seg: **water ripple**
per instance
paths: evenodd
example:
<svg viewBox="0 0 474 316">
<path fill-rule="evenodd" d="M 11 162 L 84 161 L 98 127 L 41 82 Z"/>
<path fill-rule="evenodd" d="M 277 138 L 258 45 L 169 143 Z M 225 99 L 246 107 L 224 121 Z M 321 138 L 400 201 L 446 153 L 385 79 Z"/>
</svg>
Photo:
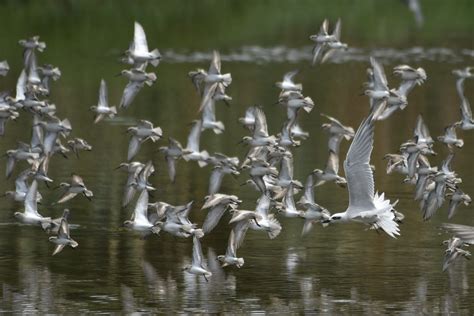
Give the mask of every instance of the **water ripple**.
<svg viewBox="0 0 474 316">
<path fill-rule="evenodd" d="M 367 49 L 363 48 L 350 48 L 346 51 L 342 51 L 334 54 L 328 63 L 367 62 L 370 56 L 374 56 L 383 62 L 417 62 L 423 60 L 453 63 L 466 62 L 474 59 L 474 50 L 468 49 L 453 49 L 441 47 L 423 48 L 425 47 L 413 47 L 404 49 L 386 48 Z M 245 46 L 221 55 L 222 61 L 227 61 L 257 63 L 297 63 L 312 60 L 312 47 L 308 46 L 297 48 L 293 48 L 282 46 L 271 47 L 249 46 Z M 171 49 L 163 51 L 163 60 L 172 63 L 185 63 L 206 62 L 210 60 L 212 56 L 212 52 L 178 52 Z"/>
</svg>

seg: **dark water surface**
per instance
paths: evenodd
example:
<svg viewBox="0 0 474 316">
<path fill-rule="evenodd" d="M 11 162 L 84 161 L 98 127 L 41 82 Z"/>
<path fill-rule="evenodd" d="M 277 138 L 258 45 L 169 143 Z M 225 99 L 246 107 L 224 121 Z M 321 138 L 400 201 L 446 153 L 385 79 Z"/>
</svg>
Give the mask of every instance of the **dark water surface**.
<svg viewBox="0 0 474 316">
<path fill-rule="evenodd" d="M 70 222 L 79 226 L 70 233 L 81 245 L 52 257 L 53 245 L 40 229 L 16 224 L 12 214 L 23 207 L 3 198 L 0 202 L 0 311 L 54 313 L 91 312 L 313 312 L 341 314 L 366 313 L 428 314 L 439 313 L 474 314 L 474 264 L 461 260 L 445 273 L 441 271 L 444 249 L 441 242 L 449 237 L 436 228 L 447 219 L 446 204 L 430 222 L 423 222 L 410 186 L 402 184 L 401 175 L 385 175 L 383 155 L 397 150 L 401 142 L 411 137 L 417 114 L 422 112 L 433 136 L 441 135 L 445 126 L 459 119 L 458 99 L 451 70 L 473 64 L 472 20 L 463 17 L 474 14 L 470 2 L 459 2 L 459 8 L 430 6 L 424 1 L 427 24 L 418 32 L 406 7 L 396 1 L 389 5 L 394 14 L 375 15 L 382 6 L 370 0 L 352 14 L 346 0 L 332 6 L 321 4 L 331 18 L 341 16 L 348 21 L 343 27 L 343 40 L 355 47 L 333 63 L 310 68 L 308 36 L 318 28 L 325 12 L 311 6 L 316 17 L 303 13 L 308 3 L 294 4 L 295 16 L 288 13 L 286 17 L 269 3 L 261 1 L 252 11 L 250 2 L 242 2 L 241 6 L 229 1 L 211 10 L 215 2 L 203 1 L 203 8 L 182 9 L 184 20 L 163 18 L 179 14 L 178 5 L 162 4 L 162 16 L 153 19 L 154 2 L 144 2 L 145 14 L 136 3 L 101 1 L 94 12 L 92 2 L 65 2 L 70 8 L 49 0 L 40 8 L 34 1 L 17 3 L 6 1 L 0 3 L 4 20 L 11 22 L 9 30 L 1 29 L 0 60 L 8 59 L 12 69 L 6 78 L 0 77 L 0 90 L 14 90 L 21 65 L 21 48 L 16 44 L 19 39 L 37 33 L 48 43 L 47 51 L 38 55 L 39 63 L 53 63 L 61 68 L 64 77 L 53 83 L 51 101 L 57 105 L 59 118 L 70 118 L 73 128 L 71 136 L 84 138 L 94 147 L 92 152 L 81 152 L 80 159 L 56 157 L 51 161 L 49 174 L 56 183 L 66 181 L 72 172 L 79 174 L 96 196 L 92 203 L 80 196 L 60 206 L 51 206 L 60 193 L 39 185 L 45 200 L 40 207 L 41 215 L 58 217 L 65 206 L 71 210 Z M 429 79 L 409 95 L 409 107 L 377 125 L 372 162 L 375 166 L 376 188 L 393 200 L 399 199 L 398 210 L 406 215 L 398 240 L 377 234 L 356 224 L 316 228 L 305 238 L 300 237 L 302 220 L 280 218 L 284 230 L 274 241 L 263 234 L 250 230 L 238 254 L 246 259 L 242 269 L 218 268 L 214 257 L 225 252 L 229 230 L 226 216 L 212 233 L 202 240 L 204 254 L 213 273 L 209 282 L 181 270 L 191 260 L 192 242 L 164 235 L 144 240 L 120 227 L 130 216 L 134 206 L 121 210 L 120 203 L 126 175 L 112 169 L 126 159 L 128 140 L 125 130 L 139 119 L 146 119 L 161 127 L 165 134 L 186 143 L 190 121 L 197 117 L 199 99 L 186 73 L 197 67 L 207 68 L 212 48 L 222 49 L 224 72 L 232 72 L 233 81 L 228 93 L 234 98 L 231 107 L 217 105 L 217 116 L 226 126 L 225 134 L 217 135 L 208 130 L 203 133 L 201 148 L 243 157 L 247 149 L 236 144 L 247 132 L 236 122 L 248 105 L 264 105 L 271 134 L 279 131 L 285 115 L 283 109 L 273 105 L 279 92 L 273 85 L 287 70 L 302 69 L 297 78 L 316 105 L 312 113 L 301 115 L 301 124 L 312 136 L 294 151 L 295 177 L 303 181 L 311 169 L 324 167 L 327 157 L 326 136 L 320 129 L 323 120 L 318 113 L 327 113 L 356 128 L 367 113 L 368 101 L 361 93 L 370 52 L 380 57 L 388 75 L 393 66 L 402 63 L 425 68 Z M 148 32 L 148 46 L 161 48 L 164 58 L 156 71 L 158 79 L 155 85 L 143 89 L 130 108 L 113 120 L 94 125 L 88 107 L 96 103 L 100 78 L 108 82 L 110 103 L 118 105 L 126 80 L 115 76 L 124 67 L 115 61 L 131 39 L 133 18 L 141 21 Z M 144 162 L 152 158 L 157 170 L 150 180 L 157 189 L 152 199 L 180 205 L 194 199 L 193 221 L 201 224 L 207 212 L 200 211 L 207 188 L 210 168 L 201 169 L 194 163 L 179 162 L 176 183 L 169 182 L 164 158 L 156 149 L 166 143 L 165 139 L 156 144 L 146 142 L 135 159 Z M 459 132 L 466 145 L 456 153 L 453 168 L 463 179 L 462 190 L 474 196 L 472 161 L 474 156 L 474 132 Z M 332 183 L 316 188 L 316 201 L 333 212 L 345 211 L 348 200 L 347 192 Z M 29 141 L 31 120 L 25 112 L 16 122 L 8 122 L 5 136 L 0 140 L 0 153 L 13 148 L 18 140 Z M 253 210 L 258 194 L 250 188 L 238 186 L 248 177 L 243 173 L 238 180 L 226 177 L 220 192 L 238 195 L 244 202 L 241 208 Z M 452 222 L 473 225 L 472 207 L 461 206 Z M 445 21 L 457 11 L 461 17 L 436 37 L 437 24 L 432 20 Z M 211 21 L 222 24 L 226 17 L 232 26 L 227 40 L 224 32 L 212 33 Z M 247 24 L 239 34 L 237 13 L 246 24 L 265 23 L 253 36 Z M 446 148 L 436 143 L 437 156 L 431 164 L 439 164 L 447 154 Z M 474 101 L 474 82 L 466 81 L 466 96 Z M 14 180 L 1 180 L 0 192 L 14 188 Z M 277 22 L 256 13 L 279 13 Z M 14 177 L 27 166 L 21 162 L 15 170 Z M 349 143 L 342 142 L 341 155 L 345 156 Z M 391 86 L 398 85 L 397 79 L 389 75 Z M 397 38 L 392 47 L 386 36 Z M 393 31 L 385 24 L 394 20 Z M 207 19 L 220 13 L 225 17 Z M 385 37 L 378 27 L 385 26 Z M 291 5 L 279 2 L 285 9 Z"/>
</svg>

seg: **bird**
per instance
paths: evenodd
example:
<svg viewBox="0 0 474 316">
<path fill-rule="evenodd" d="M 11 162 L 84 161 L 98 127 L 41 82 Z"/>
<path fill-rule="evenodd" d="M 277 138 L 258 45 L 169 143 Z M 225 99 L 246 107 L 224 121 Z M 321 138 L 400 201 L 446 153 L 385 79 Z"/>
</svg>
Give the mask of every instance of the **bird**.
<svg viewBox="0 0 474 316">
<path fill-rule="evenodd" d="M 121 169 L 127 171 L 128 175 L 126 183 L 124 187 L 124 191 L 122 201 L 122 207 L 126 207 L 130 202 L 133 198 L 136 192 L 135 186 L 133 185 L 136 181 L 136 180 L 142 169 L 146 166 L 142 163 L 138 162 L 132 162 L 128 163 L 122 163 L 114 169 Z"/>
<path fill-rule="evenodd" d="M 451 239 L 443 242 L 448 245 L 448 249 L 445 252 L 445 259 L 443 263 L 443 271 L 444 271 L 460 256 L 461 256 L 469 260 L 471 255 L 470 252 L 463 250 L 462 247 L 472 245 L 474 244 L 474 227 L 470 226 L 457 224 L 447 223 L 442 223 L 441 228 L 455 235 Z"/>
<path fill-rule="evenodd" d="M 182 270 L 192 274 L 198 275 L 202 275 L 206 281 L 207 283 L 209 278 L 212 276 L 212 272 L 210 272 L 207 268 L 204 263 L 202 250 L 200 241 L 198 237 L 197 236 L 193 236 L 193 245 L 192 264 L 190 265 L 186 265 Z"/>
<path fill-rule="evenodd" d="M 67 141 L 67 145 L 75 154 L 78 159 L 79 157 L 79 151 L 81 150 L 90 151 L 92 150 L 92 146 L 87 143 L 87 141 L 81 138 L 74 138 Z"/>
<path fill-rule="evenodd" d="M 188 153 L 182 156 L 185 161 L 196 161 L 201 168 L 206 166 L 208 164 L 207 159 L 208 161 L 209 156 L 208 152 L 204 150 L 200 152 L 200 142 L 202 127 L 202 120 L 194 120 L 187 141 L 187 145 L 185 149 Z"/>
<path fill-rule="evenodd" d="M 56 244 L 55 250 L 53 252 L 53 256 L 57 254 L 63 250 L 65 246 L 69 246 L 72 248 L 76 248 L 80 244 L 70 237 L 69 225 L 66 218 L 62 218 L 57 235 L 58 236 L 53 236 L 49 237 L 49 241 L 55 244 Z"/>
<path fill-rule="evenodd" d="M 133 159 L 138 152 L 140 148 L 142 143 L 148 139 L 154 142 L 158 141 L 163 135 L 162 129 L 159 127 L 154 127 L 150 121 L 144 120 L 140 120 L 136 126 L 130 127 L 126 131 L 132 135 L 131 136 L 128 149 L 127 160 L 130 161 Z"/>
<path fill-rule="evenodd" d="M 224 214 L 226 210 L 235 210 L 242 202 L 237 196 L 217 193 L 215 193 L 205 197 L 205 202 L 201 209 L 209 209 L 206 217 L 203 223 L 202 228 L 204 234 L 208 234 L 213 230 L 220 220 Z"/>
<path fill-rule="evenodd" d="M 85 196 L 90 202 L 93 196 L 93 192 L 87 189 L 82 178 L 76 174 L 72 174 L 70 183 L 63 182 L 59 184 L 59 188 L 63 188 L 64 192 L 60 198 L 55 204 L 60 204 L 70 200 L 70 199 L 74 198 L 77 194 L 81 194 Z"/>
<path fill-rule="evenodd" d="M 24 202 L 29 188 L 28 180 L 30 176 L 34 175 L 34 172 L 30 169 L 26 169 L 18 175 L 15 181 L 15 191 L 6 191 L 4 195 L 2 196 L 7 196 L 11 197 L 14 201 L 19 202 Z M 41 194 L 38 191 L 37 198 L 37 202 L 41 202 L 42 198 Z"/>
<path fill-rule="evenodd" d="M 462 148 L 464 144 L 463 140 L 458 138 L 457 136 L 456 129 L 460 126 L 459 121 L 455 123 L 450 125 L 445 128 L 445 134 L 437 137 L 438 141 L 442 142 L 442 143 L 446 144 L 450 151 L 452 151 L 454 147 L 454 146 L 458 148 Z"/>
<path fill-rule="evenodd" d="M 269 212 L 272 205 L 274 203 L 267 194 L 262 194 L 258 200 L 255 212 L 259 215 L 258 222 L 258 226 L 256 221 L 250 224 L 250 228 L 254 230 L 266 232 L 269 238 L 272 239 L 276 238 L 280 234 L 282 227 L 279 222 L 273 214 Z"/>
<path fill-rule="evenodd" d="M 335 34 L 330 34 L 328 33 L 328 29 L 329 23 L 327 19 L 325 19 L 322 24 L 318 33 L 309 37 L 311 41 L 315 42 L 315 46 L 314 46 L 312 51 L 313 55 L 312 64 L 313 66 L 317 63 L 320 58 L 320 56 L 323 52 L 324 48 L 325 48 L 327 43 L 332 42 L 336 42 L 337 40 Z M 340 28 L 337 25 L 336 28 Z M 340 21 L 337 22 L 340 23 Z"/>
<path fill-rule="evenodd" d="M 123 92 L 121 100 L 119 106 L 121 108 L 128 108 L 134 100 L 139 91 L 143 88 L 145 84 L 150 86 L 158 79 L 154 73 L 146 73 L 144 70 L 132 68 L 131 70 L 122 70 L 121 74 L 129 80 Z"/>
<path fill-rule="evenodd" d="M 118 114 L 115 106 L 109 107 L 108 100 L 108 95 L 106 83 L 104 79 L 101 80 L 101 81 L 99 93 L 99 99 L 98 104 L 90 107 L 90 110 L 96 113 L 95 119 L 94 120 L 94 124 L 98 123 L 99 122 L 106 117 L 111 118 Z"/>
<path fill-rule="evenodd" d="M 463 203 L 466 207 L 467 206 L 471 204 L 472 200 L 469 195 L 468 195 L 461 190 L 457 185 L 456 188 L 454 192 L 447 193 L 447 196 L 450 197 L 450 201 L 448 211 L 448 219 L 451 219 L 454 215 L 458 206 Z"/>
<path fill-rule="evenodd" d="M 197 89 L 201 94 L 201 102 L 199 112 L 203 110 L 208 103 L 210 99 L 212 99 L 219 85 L 224 85 L 222 86 L 227 87 L 232 83 L 232 78 L 230 73 L 225 74 L 221 74 L 221 60 L 220 55 L 218 51 L 214 50 L 213 55 L 210 66 L 208 72 L 202 69 L 198 69 L 197 71 L 192 71 L 188 74 Z"/>
<path fill-rule="evenodd" d="M 295 70 L 285 73 L 283 80 L 284 81 L 278 82 L 275 85 L 283 91 L 301 91 L 302 89 L 302 84 L 298 84 L 294 83 L 294 78 L 299 72 L 299 70 Z"/>
<path fill-rule="evenodd" d="M 312 228 L 315 222 L 321 222 L 325 221 L 329 219 L 331 215 L 327 209 L 321 206 L 315 202 L 314 193 L 314 177 L 311 172 L 307 177 L 304 188 L 304 194 L 297 203 L 302 206 L 305 207 L 305 211 L 300 214 L 300 218 L 301 217 L 305 219 L 304 225 L 302 231 L 302 237 L 308 234 Z"/>
<path fill-rule="evenodd" d="M 328 145 L 329 150 L 335 153 L 335 154 L 339 154 L 340 143 L 343 138 L 350 141 L 354 136 L 354 129 L 349 126 L 345 126 L 338 120 L 332 117 L 325 114 L 321 113 L 321 117 L 322 116 L 328 119 L 331 123 L 323 123 L 321 127 L 329 134 Z"/>
<path fill-rule="evenodd" d="M 176 176 L 176 164 L 177 160 L 181 158 L 185 155 L 192 153 L 190 150 L 183 149 L 182 144 L 173 138 L 169 137 L 168 138 L 169 145 L 160 147 L 159 150 L 161 152 L 165 155 L 165 159 L 167 163 L 169 179 L 174 183 Z"/>
<path fill-rule="evenodd" d="M 17 220 L 25 224 L 31 225 L 40 226 L 45 230 L 50 226 L 52 221 L 50 217 L 43 217 L 38 211 L 38 207 L 37 203 L 38 197 L 37 198 L 38 190 L 38 184 L 36 180 L 33 180 L 29 188 L 24 201 L 24 212 L 15 212 L 14 215 Z"/>
<path fill-rule="evenodd" d="M 161 55 L 158 49 L 155 49 L 149 52 L 146 35 L 144 30 L 141 24 L 135 21 L 134 24 L 134 37 L 129 49 L 124 54 L 131 59 L 134 64 L 134 68 L 139 68 L 143 70 L 144 66 L 149 62 L 151 64 L 155 67 L 157 67 L 161 59 Z"/>
<path fill-rule="evenodd" d="M 389 200 L 386 200 L 383 193 L 379 194 L 374 192 L 375 187 L 374 183 L 373 172 L 370 166 L 370 161 L 374 138 L 374 121 L 378 114 L 376 110 L 363 120 L 352 141 L 344 162 L 344 168 L 347 179 L 347 185 L 349 193 L 349 203 L 347 211 L 333 214 L 325 223 L 336 223 L 359 222 L 369 225 L 371 228 L 384 231 L 389 236 L 395 238 L 400 234 L 398 224 L 395 219 L 394 208 L 396 202 L 391 204 Z"/>
<path fill-rule="evenodd" d="M 335 151 L 330 150 L 328 159 L 325 170 L 317 169 L 313 169 L 312 174 L 317 178 L 315 186 L 319 186 L 323 184 L 328 181 L 334 181 L 339 187 L 345 188 L 347 184 L 347 180 L 345 178 L 338 175 L 339 167 L 339 155 L 334 152 Z"/>
<path fill-rule="evenodd" d="M 241 268 L 244 264 L 244 259 L 237 257 L 236 251 L 242 244 L 251 221 L 254 221 L 258 226 L 258 219 L 260 219 L 259 215 L 252 211 L 238 210 L 233 210 L 233 216 L 229 223 L 232 227 L 228 239 L 228 244 L 227 249 L 225 255 L 221 255 L 217 256 L 217 260 L 221 262 L 221 266 L 224 267 L 231 265 L 235 265 L 237 268 Z"/>
<path fill-rule="evenodd" d="M 145 237 L 151 234 L 158 234 L 160 231 L 160 227 L 149 221 L 148 212 L 148 203 L 149 195 L 147 190 L 143 190 L 140 194 L 135 207 L 134 211 L 130 220 L 126 220 L 122 225 L 127 228 L 141 233 L 143 237 Z"/>
</svg>

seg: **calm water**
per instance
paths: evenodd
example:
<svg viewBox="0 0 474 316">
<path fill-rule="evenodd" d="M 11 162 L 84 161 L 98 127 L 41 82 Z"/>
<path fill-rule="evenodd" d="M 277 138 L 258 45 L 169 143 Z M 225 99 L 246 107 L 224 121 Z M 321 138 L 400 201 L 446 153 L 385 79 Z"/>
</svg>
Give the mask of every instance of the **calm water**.
<svg viewBox="0 0 474 316">
<path fill-rule="evenodd" d="M 93 203 L 80 196 L 65 204 L 71 211 L 70 222 L 79 225 L 70 235 L 81 244 L 76 250 L 68 249 L 52 258 L 53 246 L 40 229 L 16 224 L 12 214 L 23 206 L 4 199 L 0 201 L 0 311 L 52 313 L 83 312 L 313 312 L 341 314 L 366 313 L 428 314 L 439 313 L 474 314 L 474 266 L 469 262 L 460 261 L 444 274 L 441 270 L 444 249 L 440 242 L 449 237 L 436 228 L 447 219 L 446 204 L 430 222 L 424 223 L 412 196 L 413 188 L 403 184 L 401 175 L 386 175 L 382 158 L 385 153 L 397 151 L 400 143 L 411 137 L 417 114 L 423 114 L 433 136 L 441 135 L 444 127 L 458 119 L 458 102 L 452 69 L 474 64 L 471 22 L 461 20 L 452 28 L 465 30 L 455 36 L 434 36 L 428 31 L 435 27 L 428 17 L 439 13 L 427 10 L 426 28 L 418 34 L 404 5 L 392 4 L 398 23 L 393 28 L 412 34 L 397 40 L 392 49 L 386 40 L 380 48 L 375 40 L 382 35 L 356 36 L 349 26 L 342 32 L 344 40 L 351 44 L 351 37 L 344 38 L 345 31 L 352 32 L 357 46 L 332 64 L 309 68 L 307 35 L 316 29 L 321 19 L 295 21 L 289 18 L 287 33 L 265 37 L 265 30 L 259 30 L 263 47 L 253 37 L 248 41 L 241 35 L 220 36 L 213 43 L 204 32 L 206 25 L 191 29 L 207 15 L 201 11 L 183 11 L 188 20 L 184 25 L 170 18 L 166 22 L 154 21 L 151 14 L 140 13 L 136 4 L 129 13 L 124 3 L 107 14 L 107 1 L 90 17 L 90 3 L 62 8 L 47 0 L 49 7 L 40 10 L 32 1 L 18 6 L 7 1 L 1 6 L 20 20 L 9 31 L 1 30 L 0 60 L 7 58 L 12 68 L 8 76 L 0 79 L 0 90 L 13 90 L 21 67 L 21 50 L 16 41 L 28 35 L 39 33 L 49 46 L 38 58 L 40 62 L 58 64 L 64 76 L 53 84 L 51 99 L 57 106 L 59 118 L 69 117 L 73 127 L 72 136 L 85 138 L 93 147 L 93 151 L 80 153 L 80 159 L 53 157 L 49 174 L 57 183 L 67 180 L 72 171 L 79 174 L 95 195 Z M 209 51 L 222 47 L 224 72 L 231 72 L 234 80 L 228 93 L 234 98 L 231 107 L 217 106 L 217 117 L 225 123 L 226 131 L 222 136 L 205 130 L 201 143 L 203 149 L 243 157 L 247 149 L 236 144 L 247 132 L 236 122 L 248 105 L 263 104 L 271 132 L 277 133 L 283 121 L 284 111 L 274 104 L 279 93 L 273 85 L 285 72 L 297 68 L 302 70 L 297 79 L 317 105 L 312 113 L 302 115 L 301 124 L 312 136 L 294 151 L 295 177 L 303 181 L 311 169 L 324 167 L 327 158 L 326 139 L 320 128 L 323 121 L 318 113 L 327 113 L 356 128 L 367 113 L 368 101 L 361 93 L 370 52 L 383 59 L 386 72 L 399 63 L 426 68 L 428 80 L 410 94 L 408 107 L 377 126 L 372 161 L 376 167 L 376 187 L 390 198 L 400 200 L 397 208 L 407 216 L 397 240 L 369 231 L 358 225 L 316 227 L 307 238 L 300 238 L 302 221 L 282 218 L 283 232 L 274 240 L 250 230 L 238 254 L 246 259 L 242 269 L 218 268 L 214 257 L 225 252 L 229 230 L 226 216 L 214 231 L 202 240 L 204 254 L 213 273 L 210 283 L 182 271 L 182 267 L 191 261 L 192 241 L 166 236 L 144 240 L 120 227 L 122 222 L 130 217 L 133 207 L 121 209 L 120 202 L 126 175 L 112 169 L 126 159 L 128 140 L 123 131 L 139 119 L 146 119 L 162 127 L 165 134 L 186 143 L 190 122 L 196 117 L 199 99 L 186 73 L 197 67 L 208 68 Z M 100 78 L 108 82 L 110 102 L 119 103 L 125 79 L 113 76 L 123 68 L 115 61 L 130 39 L 133 18 L 143 21 L 150 46 L 162 48 L 165 58 L 156 71 L 159 79 L 154 86 L 144 88 L 130 108 L 114 120 L 94 125 L 88 107 L 96 103 Z M 136 159 L 142 162 L 152 158 L 157 170 L 150 180 L 157 189 L 152 199 L 179 205 L 195 200 L 192 217 L 195 222 L 202 223 L 206 213 L 200 210 L 207 188 L 210 169 L 179 161 L 176 184 L 169 183 L 165 161 L 157 150 L 164 140 L 157 144 L 145 143 Z M 455 156 L 454 168 L 463 178 L 462 190 L 473 196 L 472 161 L 474 153 L 474 133 L 461 132 L 465 145 Z M 18 121 L 8 123 L 6 134 L 0 141 L 0 153 L 15 147 L 17 140 L 29 141 L 31 119 L 24 112 Z M 348 200 L 347 192 L 331 183 L 316 189 L 316 200 L 333 212 L 345 210 Z M 242 208 L 253 209 L 258 195 L 253 189 L 238 186 L 247 179 L 245 173 L 237 179 L 225 178 L 221 192 L 235 194 L 244 200 Z M 61 193 L 40 185 L 45 200 L 39 211 L 46 216 L 58 217 L 64 206 L 51 206 Z M 257 22 L 247 3 L 235 8 L 226 2 L 224 18 L 236 12 L 248 23 Z M 462 206 L 452 222 L 474 225 L 471 207 Z M 334 8 L 327 8 L 330 15 L 346 17 L 352 24 L 349 9 L 340 4 Z M 432 159 L 433 165 L 441 162 L 447 154 L 447 149 L 437 143 L 438 156 Z M 0 192 L 13 189 L 13 180 L 1 180 Z M 65 21 L 71 18 L 88 36 L 80 35 Z M 466 96 L 474 101 L 473 82 L 466 82 Z M 386 20 L 378 18 L 359 27 L 368 29 Z M 344 156 L 350 143 L 343 142 L 341 152 Z M 15 170 L 14 176 L 27 166 L 21 163 Z M 97 16 L 109 22 L 98 27 Z M 392 86 L 399 84 L 396 78 L 388 77 Z M 115 29 L 120 18 L 128 22 Z M 42 20 L 51 17 L 51 28 Z M 195 43 L 206 36 L 204 44 Z M 182 34 L 185 44 L 177 39 Z"/>
</svg>

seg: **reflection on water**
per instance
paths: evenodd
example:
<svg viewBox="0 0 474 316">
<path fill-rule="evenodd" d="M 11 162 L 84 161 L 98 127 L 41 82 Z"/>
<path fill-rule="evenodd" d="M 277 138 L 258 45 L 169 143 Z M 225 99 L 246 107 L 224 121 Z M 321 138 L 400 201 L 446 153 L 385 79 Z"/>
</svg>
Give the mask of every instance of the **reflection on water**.
<svg viewBox="0 0 474 316">
<path fill-rule="evenodd" d="M 444 127 L 459 118 L 458 100 L 451 70 L 473 63 L 474 49 L 469 31 L 458 42 L 455 33 L 447 42 L 440 40 L 430 47 L 420 47 L 416 39 L 404 38 L 405 48 L 375 48 L 370 45 L 371 33 L 361 41 L 354 30 L 351 34 L 361 45 L 335 57 L 334 63 L 309 68 L 310 50 L 306 38 L 299 42 L 294 40 L 297 33 L 306 36 L 306 29 L 298 24 L 281 38 L 277 33 L 268 46 L 249 46 L 253 41 L 232 40 L 223 44 L 223 70 L 232 73 L 233 82 L 228 92 L 234 99 L 230 108 L 218 106 L 216 116 L 226 124 L 226 132 L 219 136 L 204 131 L 201 148 L 243 157 L 247 148 L 235 145 L 245 133 L 237 121 L 248 105 L 261 104 L 267 115 L 270 133 L 280 130 L 284 113 L 275 103 L 279 91 L 272 85 L 288 70 L 302 69 L 297 78 L 316 105 L 315 110 L 300 121 L 312 137 L 294 150 L 295 179 L 303 180 L 310 171 L 327 163 L 326 136 L 321 130 L 321 112 L 335 117 L 355 128 L 368 111 L 368 100 L 361 93 L 369 53 L 383 60 L 386 72 L 400 62 L 427 70 L 428 80 L 409 95 L 409 107 L 377 126 L 373 156 L 377 187 L 390 198 L 401 200 L 396 208 L 406 215 L 399 239 L 393 240 L 357 225 L 317 227 L 305 238 L 300 237 L 303 221 L 281 218 L 283 232 L 273 241 L 265 235 L 250 230 L 238 254 L 246 259 L 242 269 L 220 267 L 215 257 L 226 252 L 229 215 L 225 216 L 213 232 L 202 240 L 204 255 L 213 274 L 209 281 L 184 272 L 182 268 L 191 262 L 192 242 L 164 235 L 144 240 L 120 228 L 123 221 L 131 217 L 131 209 L 121 209 L 120 204 L 125 175 L 111 170 L 125 160 L 128 143 L 124 130 L 139 119 L 146 118 L 162 128 L 165 134 L 185 143 L 190 123 L 195 117 L 200 100 L 186 74 L 190 69 L 208 66 L 209 52 L 226 36 L 209 38 L 188 50 L 182 49 L 204 34 L 200 28 L 190 33 L 149 16 L 147 24 L 163 23 L 162 29 L 175 28 L 168 38 L 163 30 L 158 38 L 168 44 L 162 51 L 164 58 L 157 70 L 158 82 L 140 92 L 132 106 L 113 120 L 94 125 L 88 107 L 96 102 L 100 78 L 107 80 L 111 105 L 118 104 L 125 84 L 123 78 L 114 77 L 121 69 L 114 52 L 127 45 L 129 33 L 118 31 L 128 27 L 112 13 L 110 29 L 97 28 L 96 45 L 77 48 L 89 40 L 109 1 L 104 1 L 99 11 L 90 10 L 89 22 L 69 0 L 65 9 L 76 13 L 66 27 L 61 24 L 68 15 L 52 10 L 61 27 L 39 29 L 48 41 L 48 49 L 38 56 L 40 63 L 50 62 L 61 67 L 63 77 L 52 85 L 51 101 L 57 105 L 59 118 L 69 117 L 74 128 L 71 136 L 85 138 L 93 147 L 93 152 L 81 152 L 80 159 L 52 157 L 49 176 L 59 183 L 69 178 L 72 170 L 81 175 L 96 197 L 92 203 L 84 199 L 73 199 L 66 205 L 71 211 L 70 222 L 77 225 L 70 235 L 81 244 L 77 249 L 67 249 L 57 256 L 50 257 L 54 247 L 40 229 L 16 224 L 12 214 L 22 206 L 5 199 L 0 200 L 0 312 L 26 313 L 179 312 L 228 313 L 271 312 L 275 313 L 378 314 L 396 313 L 405 315 L 447 313 L 474 314 L 474 294 L 470 284 L 474 276 L 474 264 L 461 259 L 445 273 L 441 272 L 444 250 L 441 242 L 447 238 L 435 228 L 448 219 L 445 205 L 430 222 L 423 222 L 413 195 L 413 188 L 403 184 L 400 175 L 385 175 L 383 155 L 397 150 L 400 143 L 411 137 L 417 114 L 422 113 L 433 137 L 442 134 Z M 157 189 L 151 200 L 181 205 L 194 199 L 193 222 L 202 223 L 205 213 L 200 210 L 208 185 L 209 169 L 179 161 L 175 185 L 169 182 L 164 159 L 157 150 L 164 142 L 144 144 L 136 158 L 141 161 L 152 158 L 158 172 L 149 179 Z M 14 30 L 3 29 L 1 60 L 7 57 L 12 69 L 7 77 L 0 77 L 0 90 L 14 90 L 21 63 L 21 48 L 14 46 L 18 39 L 31 32 L 27 19 L 39 20 L 23 10 Z M 472 158 L 474 154 L 474 133 L 461 132 L 466 145 L 455 156 L 454 169 L 463 179 L 463 190 L 473 196 Z M 333 212 L 343 211 L 347 204 L 347 193 L 336 185 L 328 184 L 315 189 L 316 201 Z M 9 122 L 0 144 L 0 153 L 16 146 L 16 141 L 30 139 L 30 119 L 23 113 L 16 123 Z M 225 178 L 220 191 L 237 195 L 244 201 L 242 208 L 253 209 L 258 195 L 250 188 L 238 186 L 247 179 L 242 174 L 239 179 Z M 63 207 L 50 205 L 60 194 L 40 185 L 44 200 L 39 211 L 46 216 L 59 217 Z M 472 209 L 461 206 L 453 222 L 474 225 Z M 237 2 L 229 6 L 226 17 L 238 15 L 248 6 Z M 439 155 L 431 160 L 433 165 L 440 163 L 447 154 L 446 148 L 438 146 Z M 363 25 L 351 19 L 346 25 L 356 25 L 359 32 L 371 30 L 372 24 Z M 299 7 L 297 12 L 308 11 L 304 22 L 314 28 L 313 12 Z M 474 101 L 473 82 L 466 81 L 466 97 Z M 14 183 L 0 180 L 0 192 L 13 189 Z M 245 27 L 248 35 L 253 33 L 259 13 Z M 399 18 L 397 28 L 410 35 L 403 18 Z M 426 9 L 426 26 L 433 26 L 433 13 Z M 343 142 L 340 155 L 345 155 L 349 144 Z M 377 29 L 376 37 L 384 37 L 386 30 Z M 281 22 L 285 11 L 275 7 Z M 27 166 L 20 163 L 13 176 Z M 76 21 L 85 33 L 76 33 Z M 421 32 L 426 43 L 432 35 Z M 0 161 L 0 173 L 4 172 L 4 161 Z M 200 15 L 191 11 L 183 13 L 188 16 Z M 132 21 L 133 10 L 125 15 Z M 206 0 L 206 8 L 216 3 Z M 261 28 L 261 38 L 269 30 Z M 468 1 L 461 8 L 473 7 Z M 339 9 L 330 12 L 337 18 Z M 357 17 L 368 15 L 358 10 Z M 68 33 L 73 39 L 65 44 Z M 456 40 L 456 49 L 448 45 Z"/>
</svg>

